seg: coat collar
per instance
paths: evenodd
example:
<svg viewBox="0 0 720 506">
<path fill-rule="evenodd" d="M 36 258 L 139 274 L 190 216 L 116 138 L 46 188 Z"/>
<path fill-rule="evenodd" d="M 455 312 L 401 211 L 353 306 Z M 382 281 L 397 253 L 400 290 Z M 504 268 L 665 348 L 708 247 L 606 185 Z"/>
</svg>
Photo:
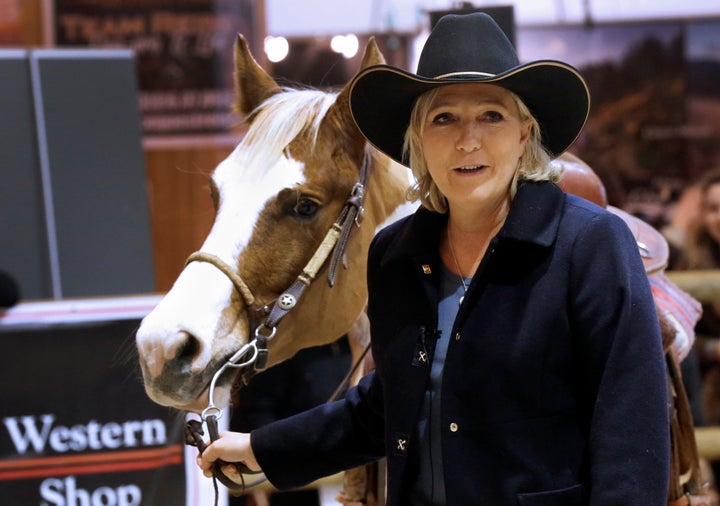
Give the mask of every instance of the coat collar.
<svg viewBox="0 0 720 506">
<path fill-rule="evenodd" d="M 544 247 L 550 247 L 555 239 L 560 220 L 561 210 L 565 201 L 565 195 L 559 187 L 549 182 L 534 182 L 524 181 L 519 186 L 505 222 L 498 235 L 498 239 L 531 243 Z M 439 239 L 447 220 L 447 215 L 433 212 L 421 208 L 403 223 L 383 258 L 382 264 L 398 259 L 409 257 L 437 255 Z"/>
</svg>

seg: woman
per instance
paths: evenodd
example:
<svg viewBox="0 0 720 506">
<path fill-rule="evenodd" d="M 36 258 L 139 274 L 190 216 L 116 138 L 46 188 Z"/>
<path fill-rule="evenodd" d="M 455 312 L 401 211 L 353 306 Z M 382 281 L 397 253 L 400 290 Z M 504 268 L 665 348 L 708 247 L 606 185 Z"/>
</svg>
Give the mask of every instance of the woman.
<svg viewBox="0 0 720 506">
<path fill-rule="evenodd" d="M 325 475 L 387 457 L 387 504 L 481 505 L 666 505 L 669 455 L 667 400 L 663 354 L 652 296 L 633 236 L 621 220 L 588 201 L 565 194 L 553 183 L 560 175 L 550 159 L 562 153 L 575 139 L 586 121 L 589 105 L 587 86 L 575 69 L 561 62 L 543 61 L 520 65 L 512 45 L 489 16 L 479 13 L 441 18 L 428 38 L 415 75 L 384 64 L 364 70 L 353 82 L 350 105 L 359 128 L 375 147 L 412 169 L 418 183 L 413 193 L 423 205 L 415 214 L 380 231 L 371 246 L 368 265 L 369 311 L 376 369 L 342 400 L 246 434 L 227 433 L 208 448 L 198 463 L 207 473 L 215 460 L 242 461 L 252 469 L 262 468 L 272 483 L 281 488 L 297 486 Z"/>
<path fill-rule="evenodd" d="M 706 173 L 698 185 L 700 202 L 698 218 L 689 229 L 685 243 L 679 253 L 677 261 L 673 268 L 680 270 L 708 270 L 720 268 L 720 170 L 713 170 Z M 720 338 L 720 312 L 715 304 L 705 303 L 703 307 L 703 315 L 696 328 L 696 349 L 700 360 L 703 386 L 703 412 L 706 424 L 713 425 L 720 423 Z M 720 470 L 720 466 L 715 466 L 716 473 Z"/>
</svg>

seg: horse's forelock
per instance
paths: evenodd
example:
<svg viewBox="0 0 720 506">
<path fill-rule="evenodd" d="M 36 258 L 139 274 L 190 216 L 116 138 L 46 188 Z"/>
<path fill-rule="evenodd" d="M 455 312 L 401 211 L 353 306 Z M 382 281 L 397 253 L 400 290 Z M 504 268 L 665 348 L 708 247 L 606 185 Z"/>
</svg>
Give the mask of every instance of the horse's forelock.
<svg viewBox="0 0 720 506">
<path fill-rule="evenodd" d="M 275 165 L 289 144 L 301 133 L 307 133 L 309 138 L 315 143 L 320 129 L 320 124 L 337 98 L 337 94 L 311 89 L 305 90 L 287 89 L 283 92 L 274 95 L 264 102 L 251 114 L 252 120 L 249 130 L 238 148 L 244 166 L 267 170 Z"/>
</svg>

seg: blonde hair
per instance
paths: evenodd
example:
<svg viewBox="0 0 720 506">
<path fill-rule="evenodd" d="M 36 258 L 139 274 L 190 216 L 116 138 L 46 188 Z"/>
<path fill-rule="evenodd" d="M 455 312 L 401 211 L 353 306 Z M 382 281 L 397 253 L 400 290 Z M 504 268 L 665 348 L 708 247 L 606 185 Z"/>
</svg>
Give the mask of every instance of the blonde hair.
<svg viewBox="0 0 720 506">
<path fill-rule="evenodd" d="M 407 198 L 412 201 L 419 200 L 424 207 L 435 212 L 444 213 L 448 211 L 447 199 L 441 192 L 430 175 L 427 166 L 422 147 L 422 137 L 425 118 L 437 95 L 439 86 L 421 95 L 417 100 L 412 110 L 409 124 L 405 134 L 403 149 L 403 158 L 408 161 L 416 183 L 407 191 Z M 509 92 L 517 105 L 521 122 L 531 124 L 530 134 L 518 163 L 517 171 L 511 185 L 511 197 L 515 196 L 519 180 L 541 181 L 546 180 L 555 182 L 559 180 L 563 169 L 557 164 L 551 164 L 551 156 L 542 143 L 540 125 L 520 98 L 515 93 Z"/>
</svg>

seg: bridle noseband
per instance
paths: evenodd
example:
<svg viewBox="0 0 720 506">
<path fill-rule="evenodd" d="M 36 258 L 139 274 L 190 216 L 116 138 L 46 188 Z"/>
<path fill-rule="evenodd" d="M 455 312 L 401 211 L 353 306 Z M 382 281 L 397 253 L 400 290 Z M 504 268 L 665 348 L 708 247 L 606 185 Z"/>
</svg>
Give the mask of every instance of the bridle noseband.
<svg viewBox="0 0 720 506">
<path fill-rule="evenodd" d="M 333 288 L 338 268 L 344 257 L 353 226 L 360 226 L 363 218 L 365 194 L 370 172 L 371 157 L 370 148 L 366 147 L 363 162 L 360 169 L 358 180 L 354 185 L 338 217 L 326 234 L 323 240 L 294 282 L 275 300 L 265 305 L 260 305 L 241 275 L 217 255 L 201 251 L 194 252 L 187 259 L 185 265 L 195 261 L 209 263 L 226 275 L 244 301 L 248 312 L 249 327 L 254 335 L 253 339 L 238 350 L 216 371 L 210 383 L 208 406 L 201 412 L 201 421 L 190 421 L 186 429 L 186 442 L 199 448 L 201 454 L 204 449 L 201 424 L 206 422 L 211 441 L 217 440 L 217 421 L 222 417 L 222 410 L 214 404 L 214 394 L 217 381 L 229 369 L 241 369 L 241 382 L 246 385 L 253 376 L 266 368 L 268 353 L 267 343 L 276 335 L 278 323 L 293 309 L 329 258 L 328 285 Z M 217 461 L 214 470 L 214 476 L 231 489 L 243 491 L 246 484 L 238 484 L 228 479 L 220 470 L 222 462 Z M 251 472 L 241 464 L 240 470 L 244 473 Z"/>
</svg>

